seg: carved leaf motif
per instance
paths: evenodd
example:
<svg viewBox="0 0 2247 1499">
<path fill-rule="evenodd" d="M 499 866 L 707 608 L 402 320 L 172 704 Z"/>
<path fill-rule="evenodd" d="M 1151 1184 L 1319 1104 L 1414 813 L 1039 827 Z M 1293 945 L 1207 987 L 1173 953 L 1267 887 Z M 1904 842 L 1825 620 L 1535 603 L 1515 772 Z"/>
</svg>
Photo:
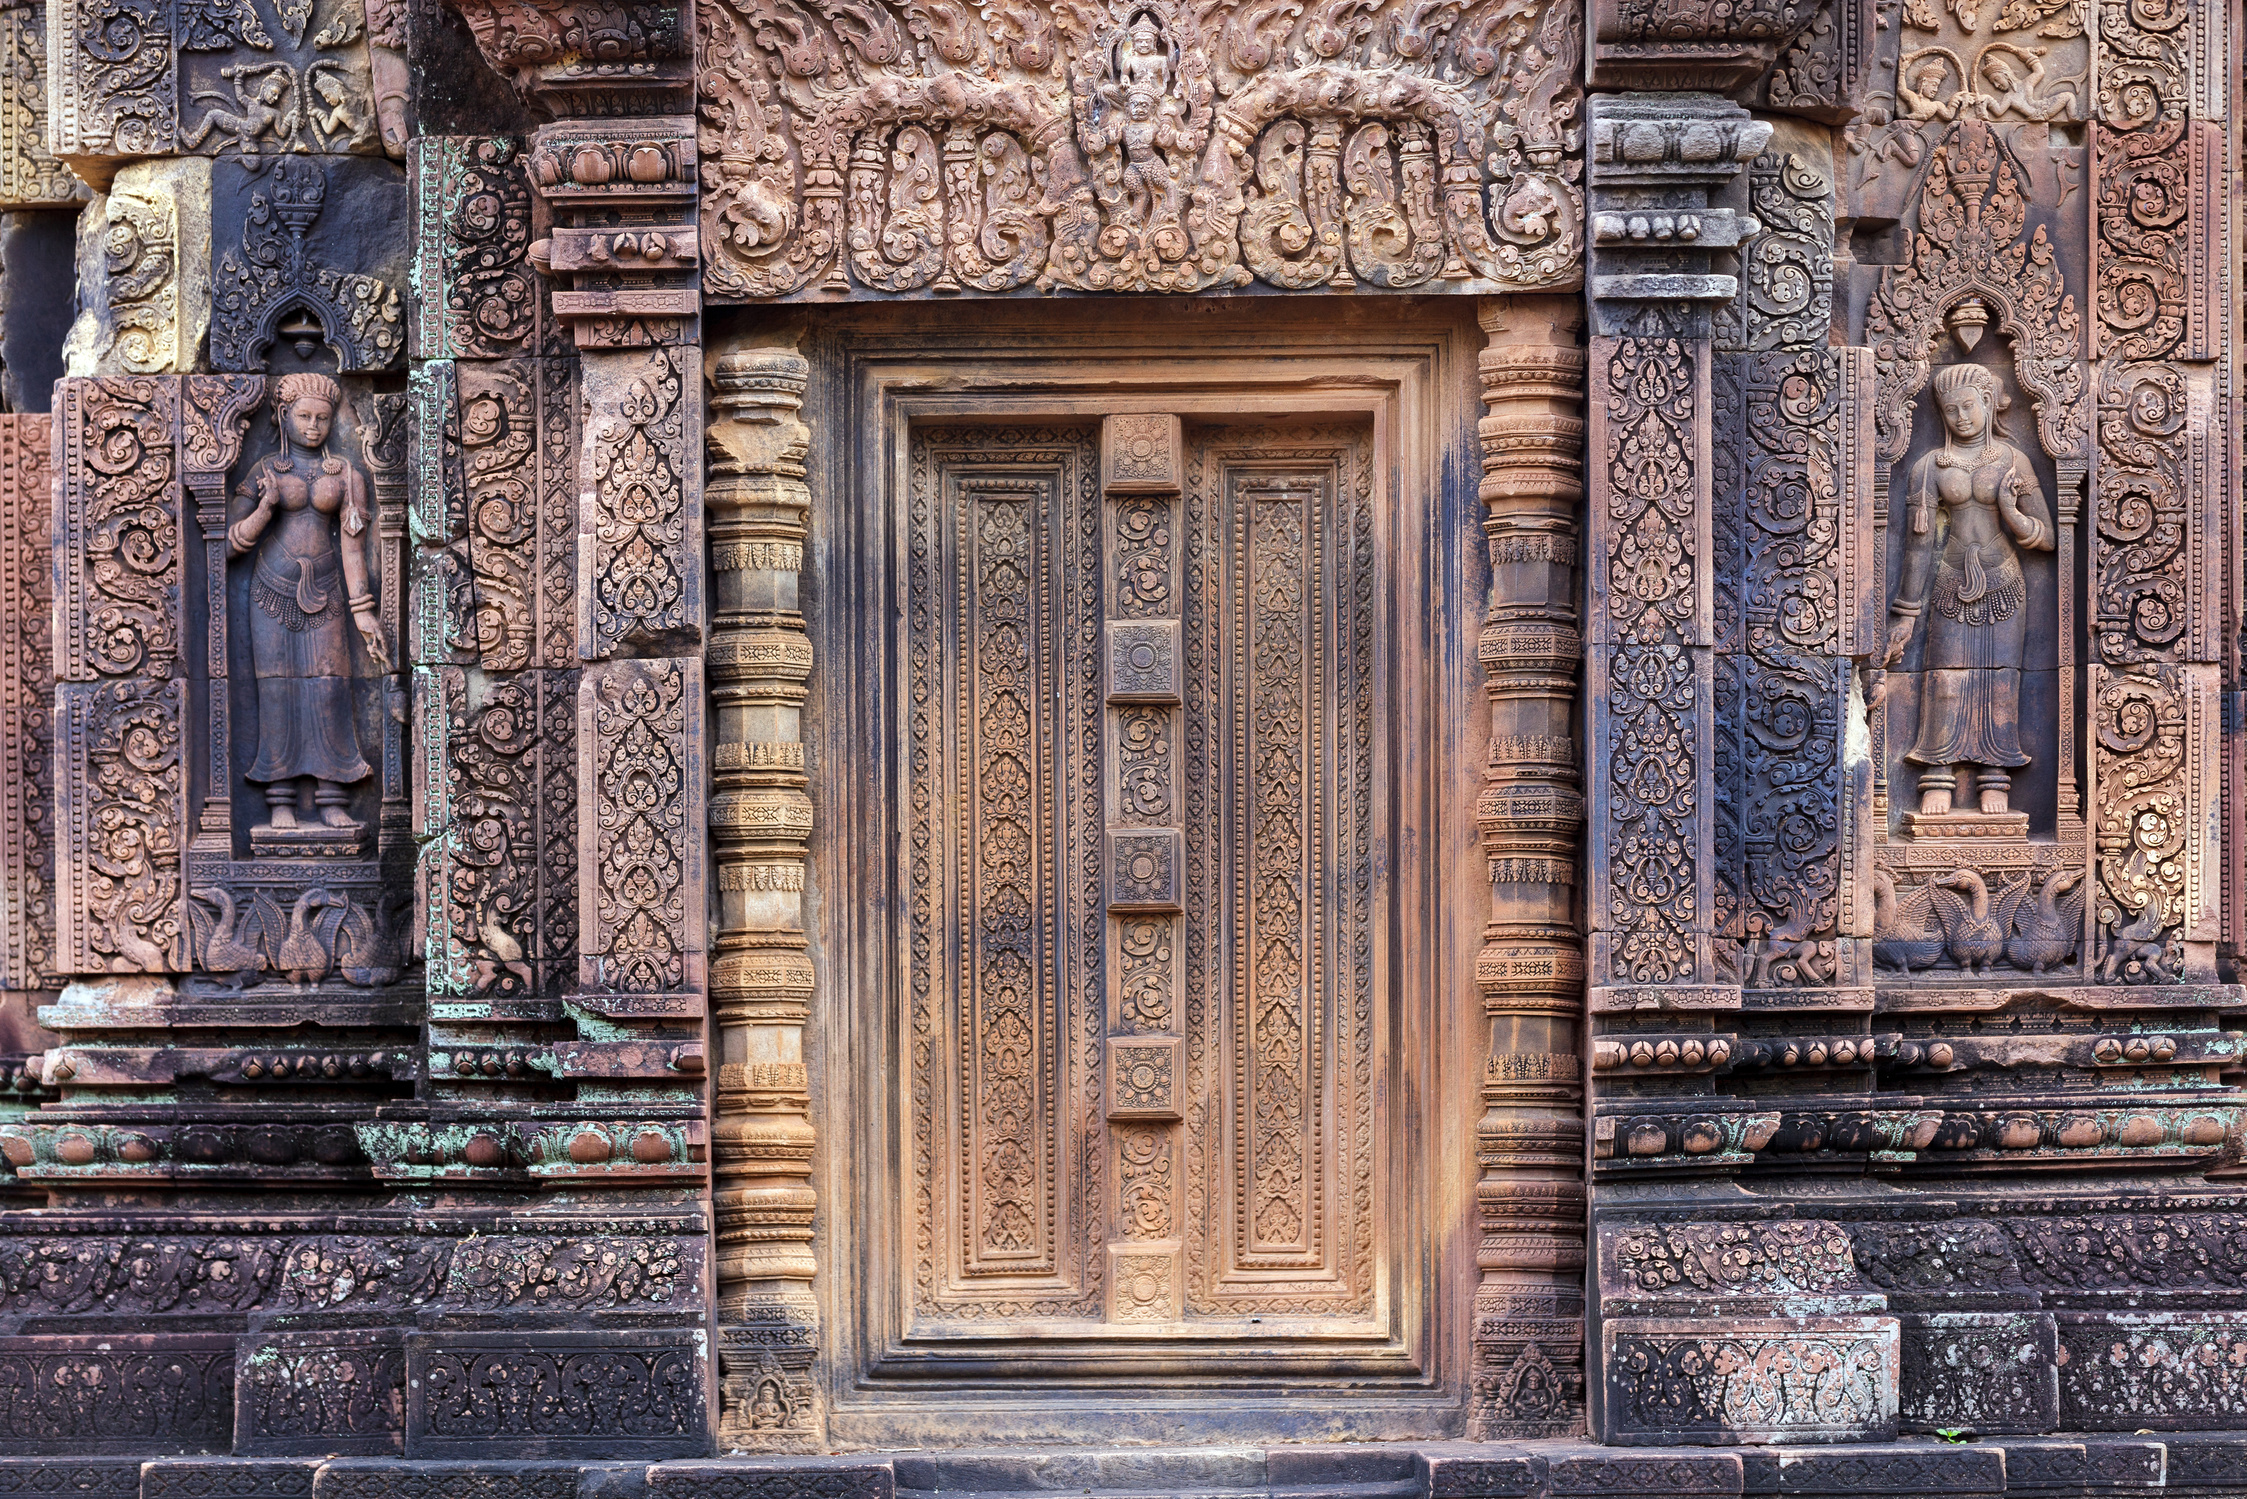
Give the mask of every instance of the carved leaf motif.
<svg viewBox="0 0 2247 1499">
<path fill-rule="evenodd" d="M 686 453 L 686 431 L 681 411 L 681 377 L 674 353 L 650 349 L 606 412 L 596 407 L 586 435 L 594 471 L 589 537 L 591 590 L 585 602 L 583 655 L 603 656 L 616 642 L 655 638 L 689 624 L 687 582 L 679 571 L 688 532 L 681 464 L 695 457 Z"/>
<path fill-rule="evenodd" d="M 2027 231 L 2027 207 L 2017 173 L 1997 133 L 1980 120 L 1965 120 L 1954 125 L 1934 152 L 1919 196 L 1916 228 L 1906 262 L 1886 269 L 1866 315 L 1866 342 L 1874 346 L 1881 387 L 1877 415 L 1879 452 L 1893 462 L 1902 459 L 1910 443 L 1912 405 L 1925 387 L 1949 311 L 1969 297 L 1981 297 L 2012 344 L 2018 378 L 2033 396 L 2043 448 L 2054 460 L 2083 463 L 2089 458 L 2090 398 L 2082 367 L 2083 323 L 2056 263 L 2045 227 Z"/>
<path fill-rule="evenodd" d="M 70 872 L 62 917 L 72 945 L 68 958 L 73 972 L 174 973 L 184 969 L 185 923 L 182 918 L 181 861 L 186 835 L 183 747 L 184 683 L 173 679 L 156 683 L 106 682 L 62 688 L 59 730 L 65 742 L 60 792 Z"/>
<path fill-rule="evenodd" d="M 65 457 L 60 576 L 66 595 L 62 618 L 67 634 L 57 672 L 67 679 L 169 675 L 180 654 L 181 504 L 174 450 L 177 393 L 171 383 L 151 378 L 75 381 L 66 390 L 63 406 Z"/>
<path fill-rule="evenodd" d="M 1700 741 L 1694 661 L 1686 649 L 1697 575 L 1708 562 L 1692 552 L 1695 479 L 1692 469 L 1693 373 L 1691 356 L 1677 340 L 1618 340 L 1606 370 L 1609 554 L 1606 565 L 1615 638 L 1606 687 L 1609 904 L 1617 939 L 1612 962 L 1633 983 L 1694 982 L 1699 969 L 1692 932 L 1699 919 L 1694 826 L 1698 808 L 1697 767 L 1709 748 Z"/>
<path fill-rule="evenodd" d="M 680 991 L 688 984 L 687 960 L 692 942 L 687 906 L 686 862 L 689 850 L 687 756 L 688 691 L 700 689 L 679 661 L 615 662 L 588 682 L 593 757 L 592 843 L 582 853 L 592 861 L 595 904 L 585 958 L 597 988 L 618 994 L 662 994 Z"/>
</svg>

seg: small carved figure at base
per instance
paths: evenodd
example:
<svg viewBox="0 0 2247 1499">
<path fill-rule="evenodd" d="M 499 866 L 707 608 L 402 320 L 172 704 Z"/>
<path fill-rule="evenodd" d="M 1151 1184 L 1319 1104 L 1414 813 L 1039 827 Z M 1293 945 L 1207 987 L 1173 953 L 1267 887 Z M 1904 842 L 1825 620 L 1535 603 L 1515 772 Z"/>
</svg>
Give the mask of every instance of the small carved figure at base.
<svg viewBox="0 0 2247 1499">
<path fill-rule="evenodd" d="M 237 492 L 239 515 L 227 531 L 232 555 L 253 554 L 249 624 L 258 706 L 258 753 L 245 778 L 264 787 L 270 819 L 250 834 L 255 852 L 356 847 L 364 829 L 349 813 L 350 786 L 373 775 L 358 745 L 347 611 L 373 662 L 388 667 L 366 552 L 371 510 L 369 483 L 362 469 L 331 449 L 330 438 L 341 389 L 323 374 L 294 374 L 278 380 L 273 404 L 280 449 L 255 465 Z M 318 822 L 307 822 L 301 784 L 309 781 Z"/>
</svg>

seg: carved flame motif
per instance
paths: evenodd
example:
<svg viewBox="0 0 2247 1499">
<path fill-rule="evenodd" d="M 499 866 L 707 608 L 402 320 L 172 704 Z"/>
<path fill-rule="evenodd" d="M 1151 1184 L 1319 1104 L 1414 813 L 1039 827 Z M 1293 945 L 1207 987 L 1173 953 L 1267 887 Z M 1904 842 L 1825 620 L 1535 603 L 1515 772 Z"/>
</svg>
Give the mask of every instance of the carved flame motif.
<svg viewBox="0 0 2247 1499">
<path fill-rule="evenodd" d="M 1920 194 L 1917 230 L 1907 262 L 1886 271 L 1866 318 L 1866 341 L 1875 348 L 1879 378 L 1877 451 L 1892 462 L 1904 457 L 1911 437 L 1911 406 L 1925 386 L 1951 310 L 1976 297 L 1993 312 L 2012 342 L 2019 379 L 2033 397 L 2042 445 L 2056 461 L 2081 463 L 2087 458 L 2090 406 L 2081 363 L 2082 321 L 2054 258 L 2054 248 L 2042 224 L 2029 231 L 2020 173 L 1986 122 L 1961 121 L 1934 153 Z"/>
<path fill-rule="evenodd" d="M 1229 286 L 1408 288 L 1439 279 L 1491 283 L 1510 289 L 1573 284 L 1581 245 L 1578 143 L 1580 16 L 1575 6 L 1490 0 L 1464 7 L 1325 0 L 1307 7 L 1265 0 L 1229 10 L 1204 0 L 1016 1 L 981 12 L 950 0 L 897 12 L 878 0 L 813 9 L 790 0 L 742 0 L 697 9 L 707 293 L 728 300 L 822 291 L 1193 290 Z"/>
</svg>

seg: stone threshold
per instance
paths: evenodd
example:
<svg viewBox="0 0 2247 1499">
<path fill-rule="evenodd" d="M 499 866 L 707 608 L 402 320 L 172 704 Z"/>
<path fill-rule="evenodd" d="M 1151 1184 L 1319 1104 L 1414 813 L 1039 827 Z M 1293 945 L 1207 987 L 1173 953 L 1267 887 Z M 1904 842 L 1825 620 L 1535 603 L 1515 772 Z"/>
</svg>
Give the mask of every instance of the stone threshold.
<svg viewBox="0 0 2247 1499">
<path fill-rule="evenodd" d="M 2247 1497 L 2247 1431 L 2205 1434 L 2050 1436 L 1856 1445 L 1736 1448 L 1614 1448 L 1572 1443 L 1396 1443 L 1325 1446 L 961 1450 L 649 1462 L 428 1460 L 352 1457 L 0 1456 L 0 1495 L 12 1499 L 531 1499 L 1025 1499 L 1029 1496 L 1096 1496 L 1101 1499 L 1773 1499 L 1789 1496 L 2025 1496 L 2066 1499 L 2166 1490 L 2214 1499 Z"/>
</svg>

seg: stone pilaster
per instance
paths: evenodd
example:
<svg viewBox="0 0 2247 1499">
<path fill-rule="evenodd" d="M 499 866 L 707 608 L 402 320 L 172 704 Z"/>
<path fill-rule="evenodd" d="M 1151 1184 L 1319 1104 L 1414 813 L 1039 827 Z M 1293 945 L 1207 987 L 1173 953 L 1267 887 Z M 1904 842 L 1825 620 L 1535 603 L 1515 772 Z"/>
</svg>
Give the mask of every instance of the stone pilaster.
<svg viewBox="0 0 2247 1499">
<path fill-rule="evenodd" d="M 1583 647 L 1578 599 L 1584 442 L 1582 316 L 1575 298 L 1522 297 L 1485 302 L 1480 319 L 1491 343 L 1481 356 L 1483 499 L 1493 585 L 1479 645 L 1492 718 L 1486 778 L 1477 809 L 1493 899 L 1476 973 L 1491 1038 L 1482 1089 L 1487 1108 L 1478 1131 L 1479 1286 L 1476 1294 L 1471 1435 L 1481 1439 L 1576 1435 L 1583 1431 L 1583 1125 L 1578 1036 L 1586 971 L 1576 909 L 1584 806 L 1576 698 Z"/>
</svg>

